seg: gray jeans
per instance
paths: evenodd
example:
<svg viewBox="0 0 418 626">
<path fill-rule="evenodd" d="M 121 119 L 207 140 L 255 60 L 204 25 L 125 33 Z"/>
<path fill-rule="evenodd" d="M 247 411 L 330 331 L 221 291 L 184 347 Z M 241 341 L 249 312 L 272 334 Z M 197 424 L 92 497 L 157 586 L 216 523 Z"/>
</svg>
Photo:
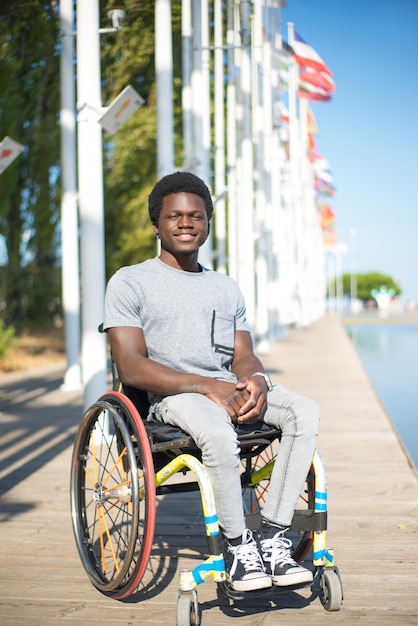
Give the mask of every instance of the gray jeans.
<svg viewBox="0 0 418 626">
<path fill-rule="evenodd" d="M 154 406 L 154 415 L 156 419 L 179 427 L 192 437 L 202 452 L 202 460 L 212 482 L 219 523 L 226 537 L 231 538 L 240 537 L 245 527 L 240 476 L 239 447 L 235 430 L 226 411 L 221 407 L 201 394 L 185 393 L 166 397 Z M 273 390 L 268 393 L 268 407 L 263 419 L 267 424 L 281 430 L 282 434 L 279 452 L 272 474 L 267 498 L 263 511 L 263 516 L 282 526 L 289 526 L 313 457 L 319 418 L 319 407 L 313 400 L 294 394 L 281 385 L 274 385 Z"/>
</svg>

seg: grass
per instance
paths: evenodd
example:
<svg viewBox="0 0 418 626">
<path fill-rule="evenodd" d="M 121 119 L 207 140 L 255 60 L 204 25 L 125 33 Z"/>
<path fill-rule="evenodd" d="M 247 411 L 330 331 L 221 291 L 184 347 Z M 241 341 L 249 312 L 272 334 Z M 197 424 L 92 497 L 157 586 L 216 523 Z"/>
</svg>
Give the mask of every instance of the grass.
<svg viewBox="0 0 418 626">
<path fill-rule="evenodd" d="M 0 374 L 36 368 L 55 363 L 65 364 L 65 343 L 63 330 L 49 329 L 44 333 L 24 334 L 15 338 L 13 346 L 8 352 L 5 358 L 0 361 Z"/>
</svg>

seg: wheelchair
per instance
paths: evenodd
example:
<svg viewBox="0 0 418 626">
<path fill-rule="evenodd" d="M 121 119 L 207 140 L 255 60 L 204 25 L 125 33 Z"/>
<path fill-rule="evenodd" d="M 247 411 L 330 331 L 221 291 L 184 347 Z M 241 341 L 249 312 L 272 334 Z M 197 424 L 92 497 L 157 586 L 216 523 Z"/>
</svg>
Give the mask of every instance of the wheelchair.
<svg viewBox="0 0 418 626">
<path fill-rule="evenodd" d="M 207 545 L 207 558 L 191 570 L 180 572 L 177 596 L 176 626 L 200 625 L 200 613 L 197 594 L 198 585 L 211 577 L 217 584 L 217 594 L 222 603 L 270 595 L 309 586 L 315 587 L 323 607 L 328 611 L 339 611 L 343 600 L 343 591 L 339 571 L 334 562 L 334 553 L 326 546 L 327 516 L 327 483 L 325 467 L 320 454 L 316 450 L 287 536 L 292 540 L 292 557 L 300 563 L 311 553 L 314 578 L 312 583 L 242 592 L 235 591 L 227 583 L 222 549 L 222 540 L 217 518 L 212 487 L 201 460 L 200 452 L 191 437 L 175 427 L 146 420 L 149 402 L 144 392 L 121 384 L 116 367 L 112 360 L 113 389 L 102 396 L 85 412 L 74 443 L 71 472 L 71 510 L 74 535 L 81 562 L 93 586 L 106 595 L 118 600 L 125 600 L 148 585 L 157 575 L 151 564 L 156 516 L 157 496 L 186 491 L 200 491 Z M 244 508 L 248 527 L 256 531 L 261 521 L 260 511 L 267 494 L 273 465 L 280 446 L 280 432 L 261 423 L 237 427 L 241 453 L 241 478 Z M 186 473 L 192 478 L 188 481 L 181 480 Z"/>
</svg>

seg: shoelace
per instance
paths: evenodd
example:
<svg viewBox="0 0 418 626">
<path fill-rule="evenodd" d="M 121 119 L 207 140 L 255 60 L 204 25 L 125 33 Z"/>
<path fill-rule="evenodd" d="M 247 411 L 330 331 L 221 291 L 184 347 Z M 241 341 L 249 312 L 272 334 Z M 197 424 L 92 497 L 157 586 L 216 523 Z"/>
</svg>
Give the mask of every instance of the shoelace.
<svg viewBox="0 0 418 626">
<path fill-rule="evenodd" d="M 261 545 L 264 560 L 270 562 L 272 570 L 277 563 L 280 567 L 286 564 L 298 565 L 297 564 L 292 557 L 290 551 L 292 544 L 290 540 L 282 536 L 281 533 L 278 533 L 270 539 L 265 539 L 261 541 Z"/>
<path fill-rule="evenodd" d="M 233 551 L 237 560 L 239 560 L 243 566 L 246 572 L 253 570 L 259 570 L 263 568 L 262 561 L 256 543 L 253 539 L 251 534 L 247 529 L 247 533 L 243 537 L 243 543 L 236 547 Z"/>
</svg>

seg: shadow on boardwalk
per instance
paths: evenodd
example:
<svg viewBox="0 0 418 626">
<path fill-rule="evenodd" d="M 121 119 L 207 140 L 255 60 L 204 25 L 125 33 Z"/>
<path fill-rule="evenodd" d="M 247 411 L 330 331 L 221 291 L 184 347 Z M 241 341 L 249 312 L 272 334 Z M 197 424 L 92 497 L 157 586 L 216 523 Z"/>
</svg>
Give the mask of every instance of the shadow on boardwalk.
<svg viewBox="0 0 418 626">
<path fill-rule="evenodd" d="M 82 415 L 82 392 L 63 393 L 60 388 L 63 380 L 63 368 L 49 367 L 31 372 L 2 376 L 0 380 L 0 496 L 33 474 L 72 444 L 77 427 Z M 16 512 L 24 505 L 15 503 Z M 13 510 L 9 509 L 8 514 L 13 514 Z M 4 500 L 2 507 L 4 511 Z"/>
</svg>

